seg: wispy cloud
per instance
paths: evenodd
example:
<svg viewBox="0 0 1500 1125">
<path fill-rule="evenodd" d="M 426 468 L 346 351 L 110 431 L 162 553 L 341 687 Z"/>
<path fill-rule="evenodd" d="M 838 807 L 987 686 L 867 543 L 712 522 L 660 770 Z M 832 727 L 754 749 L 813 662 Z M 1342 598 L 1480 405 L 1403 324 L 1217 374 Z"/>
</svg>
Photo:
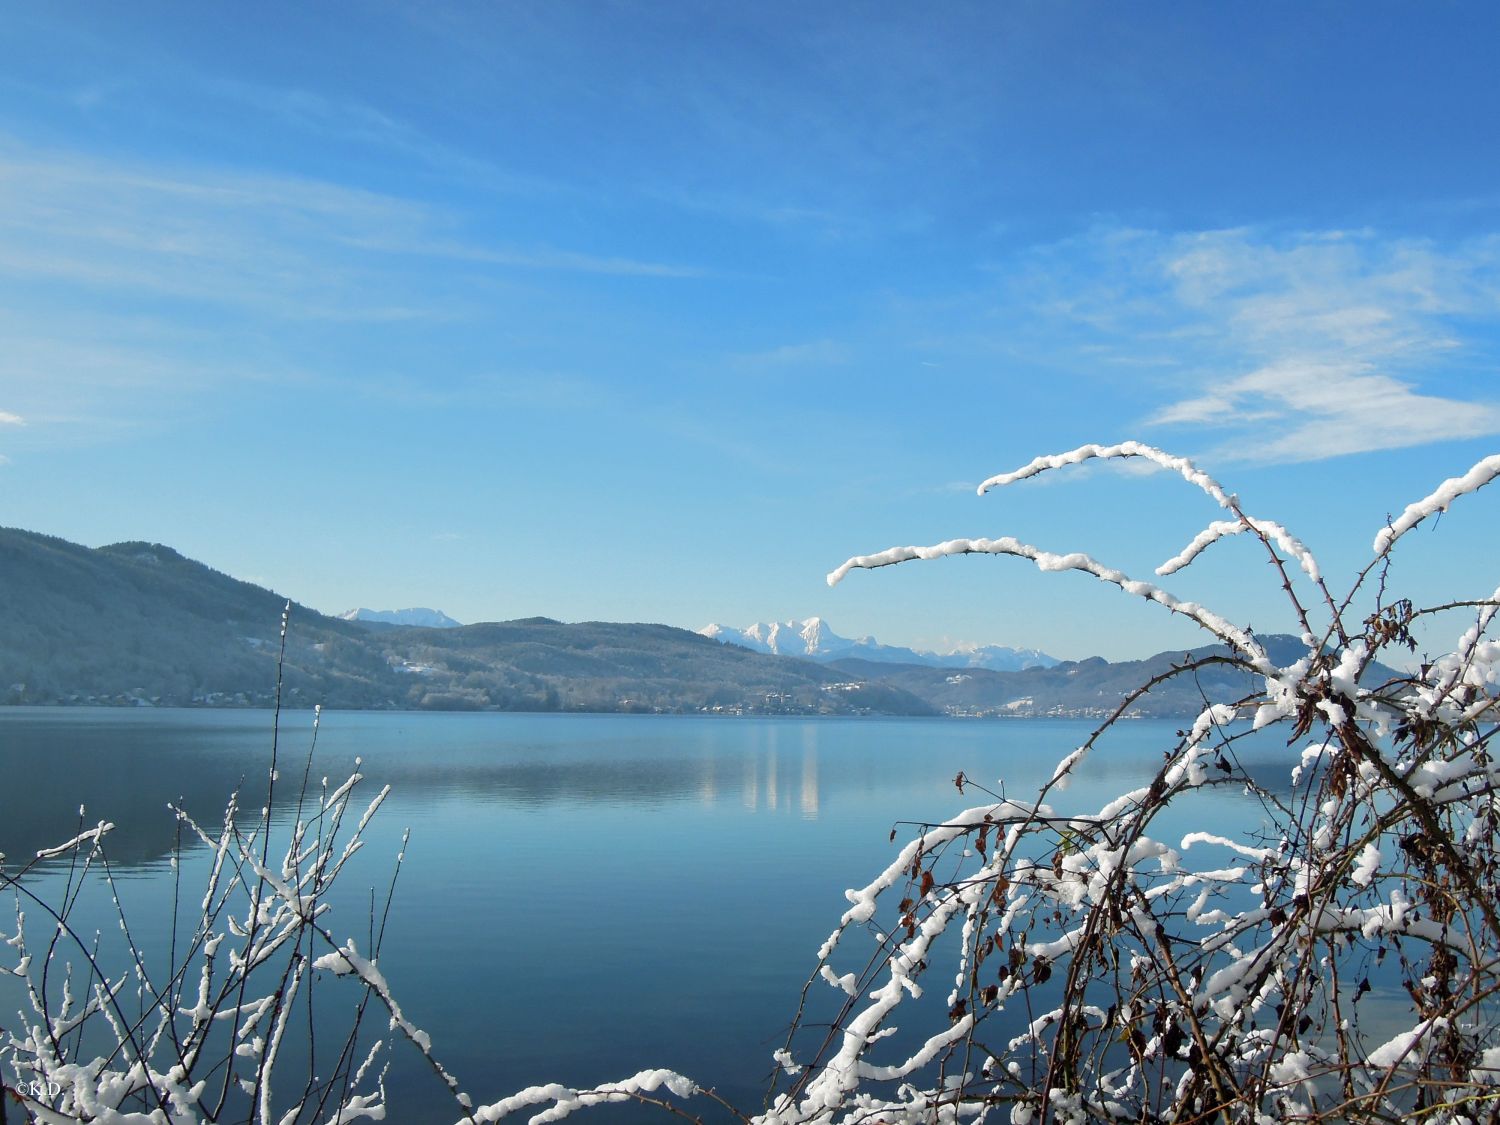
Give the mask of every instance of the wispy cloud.
<svg viewBox="0 0 1500 1125">
<path fill-rule="evenodd" d="M 24 424 L 27 444 L 64 445 L 105 441 L 184 420 L 199 412 L 202 393 L 229 385 L 295 381 L 296 373 L 283 367 L 270 368 L 234 349 L 225 349 L 223 338 L 210 327 L 170 326 L 151 319 L 89 310 L 65 313 L 49 310 L 6 310 L 0 313 L 0 336 L 7 344 L 0 352 L 0 386 L 6 387 L 8 408 L 0 423 L 17 418 L 11 429 L 19 438 Z"/>
<path fill-rule="evenodd" d="M 0 151 L 0 274 L 22 282 L 64 283 L 97 291 L 128 290 L 133 295 L 245 308 L 257 314 L 302 319 L 321 317 L 385 319 L 398 307 L 415 314 L 407 292 L 368 263 L 336 250 L 339 239 L 369 229 L 420 229 L 427 221 L 421 209 L 394 199 L 315 182 L 188 169 L 162 173 L 69 154 L 22 152 L 8 145 Z"/>
<path fill-rule="evenodd" d="M 1500 400 L 1470 387 L 1491 385 L 1471 374 L 1494 369 L 1497 345 L 1483 326 L 1500 312 L 1500 239 L 1482 238 L 1451 244 L 1387 237 L 1369 230 L 1274 233 L 1250 228 L 1177 234 L 1104 227 L 1040 252 L 1022 281 L 1032 287 L 1026 300 L 1052 328 L 1068 323 L 1083 331 L 1067 346 L 1092 364 L 1120 369 L 1154 406 L 1140 419 L 1145 425 L 1213 431 L 1220 443 L 1206 453 L 1216 461 L 1296 462 L 1500 433 Z"/>
<path fill-rule="evenodd" d="M 1500 406 L 1420 393 L 1411 385 L 1381 374 L 1366 364 L 1289 360 L 1224 382 L 1203 395 L 1177 401 L 1147 420 L 1158 425 L 1233 426 L 1244 432 L 1224 450 L 1250 461 L 1293 462 L 1500 433 Z"/>
<path fill-rule="evenodd" d="M 68 153 L 42 152 L 0 142 L 0 275 L 222 305 L 290 319 L 386 320 L 453 317 L 455 304 L 413 282 L 401 255 L 527 271 L 541 270 L 643 277 L 686 277 L 698 274 L 692 267 L 542 245 L 519 247 L 461 235 L 464 217 L 397 197 L 307 179 L 198 168 L 149 169 Z"/>
<path fill-rule="evenodd" d="M 1390 358 L 1410 354 L 1427 354 L 1456 346 L 1458 340 L 1443 318 L 1494 307 L 1498 248 L 1487 240 L 1447 249 L 1415 240 L 1385 239 L 1370 231 L 1307 233 L 1276 239 L 1248 230 L 1208 232 L 1175 238 L 1166 247 L 1160 264 L 1182 306 L 1207 315 L 1247 348 L 1264 351 L 1309 350 L 1358 358 Z"/>
<path fill-rule="evenodd" d="M 1390 240 L 1368 231 L 1306 234 L 1275 240 L 1242 230 L 1205 233 L 1175 240 L 1162 262 L 1178 299 L 1256 367 L 1211 381 L 1204 391 L 1170 402 L 1148 420 L 1161 425 L 1229 426 L 1239 432 L 1220 451 L 1244 460 L 1292 462 L 1500 433 L 1500 405 L 1442 393 L 1444 368 L 1466 351 L 1464 320 L 1500 311 L 1495 284 L 1500 275 L 1500 257 L 1490 239 L 1447 248 L 1412 240 Z"/>
</svg>

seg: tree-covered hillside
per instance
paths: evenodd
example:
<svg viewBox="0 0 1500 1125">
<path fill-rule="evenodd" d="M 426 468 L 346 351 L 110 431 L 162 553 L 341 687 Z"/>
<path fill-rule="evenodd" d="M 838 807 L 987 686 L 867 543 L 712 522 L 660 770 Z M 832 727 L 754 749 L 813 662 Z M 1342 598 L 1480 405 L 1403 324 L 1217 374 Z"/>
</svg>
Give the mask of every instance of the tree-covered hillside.
<svg viewBox="0 0 1500 1125">
<path fill-rule="evenodd" d="M 0 530 L 0 696 L 9 702 L 126 702 L 258 704 L 273 698 L 283 598 L 257 586 L 231 578 L 159 545 L 134 542 L 91 549 L 29 531 Z M 377 654 L 369 652 L 359 628 L 292 605 L 297 627 L 289 638 L 285 674 L 290 699 L 373 698 L 391 675 Z"/>
<path fill-rule="evenodd" d="M 378 709 L 691 712 L 1014 716 L 1108 715 L 1129 691 L 1182 663 L 1214 656 L 1213 649 L 1165 652 L 1141 661 L 1110 663 L 1098 658 L 1012 672 L 940 668 L 853 659 L 825 663 L 760 653 L 666 625 L 599 622 L 564 623 L 543 617 L 449 628 L 422 628 L 343 620 L 291 603 L 283 669 L 284 700 L 294 706 Z M 28 531 L 0 529 L 0 703 L 198 706 L 265 706 L 274 699 L 284 596 L 228 576 L 160 545 L 132 542 L 92 549 Z M 1251 690 L 1243 671 L 1210 661 L 1191 678 L 1176 677 L 1131 705 L 1143 717 L 1193 714 L 1204 696 Z M 1266 644 L 1293 644 L 1290 638 L 1268 638 Z"/>
<path fill-rule="evenodd" d="M 294 705 L 370 708 L 802 713 L 931 714 L 930 705 L 896 685 L 843 683 L 846 677 L 808 662 L 753 653 L 667 626 L 591 622 L 567 624 L 543 618 L 447 629 L 379 628 L 331 617 L 292 603 L 283 672 L 285 699 Z M 0 700 L 13 703 L 265 706 L 274 699 L 283 596 L 212 570 L 164 546 L 135 542 L 92 549 L 28 531 L 0 529 Z"/>
</svg>

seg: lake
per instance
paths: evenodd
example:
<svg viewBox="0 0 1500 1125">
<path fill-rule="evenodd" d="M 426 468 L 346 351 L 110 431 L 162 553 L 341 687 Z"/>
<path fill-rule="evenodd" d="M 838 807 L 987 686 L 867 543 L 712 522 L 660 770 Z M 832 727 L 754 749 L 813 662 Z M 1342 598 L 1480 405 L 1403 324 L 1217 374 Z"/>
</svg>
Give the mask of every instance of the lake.
<svg viewBox="0 0 1500 1125">
<path fill-rule="evenodd" d="M 342 780 L 360 757 L 368 796 L 389 783 L 391 795 L 368 829 L 366 850 L 343 876 L 328 925 L 367 947 L 372 886 L 383 897 L 406 828 L 411 832 L 379 963 L 409 1018 L 432 1035 L 434 1051 L 480 1103 L 543 1081 L 586 1086 L 659 1066 L 679 1071 L 755 1109 L 818 947 L 847 905 L 842 891 L 873 878 L 911 834 L 910 821 L 937 821 L 986 798 L 954 789 L 958 771 L 1013 797 L 1026 798 L 1094 727 L 1086 721 L 788 718 L 331 712 L 324 714 L 310 767 L 313 780 Z M 243 784 L 244 806 L 262 806 L 272 733 L 271 713 L 253 711 L 0 708 L 0 849 L 14 859 L 71 837 L 79 824 L 107 818 L 119 827 L 107 838 L 125 909 L 143 943 L 164 943 L 173 885 L 171 801 L 215 826 L 230 790 Z M 1120 723 L 1057 805 L 1085 810 L 1145 781 L 1177 738 L 1173 722 Z M 454 1105 L 408 1050 L 396 1050 L 389 1081 L 394 1122 L 452 1122 Z M 282 714 L 277 822 L 286 826 L 312 743 L 310 712 Z M 1216 831 L 1246 830 L 1258 823 L 1258 805 L 1220 789 L 1198 798 L 1195 828 L 1208 810 Z M 78 915 L 108 933 L 117 927 L 98 894 Z M 1 994 L 0 1025 L 12 1026 L 18 999 L 13 986 Z M 30 881 L 39 894 L 58 893 L 62 874 L 43 872 Z M 353 983 L 332 981 L 319 997 L 357 998 Z"/>
</svg>

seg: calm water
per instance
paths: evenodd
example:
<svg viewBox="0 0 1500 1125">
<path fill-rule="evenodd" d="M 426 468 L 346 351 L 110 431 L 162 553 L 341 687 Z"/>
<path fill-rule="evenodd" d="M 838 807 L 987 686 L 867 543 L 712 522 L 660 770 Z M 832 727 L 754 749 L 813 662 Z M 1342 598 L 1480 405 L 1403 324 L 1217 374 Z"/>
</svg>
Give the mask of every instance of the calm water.
<svg viewBox="0 0 1500 1125">
<path fill-rule="evenodd" d="M 311 767 L 312 779 L 343 779 L 361 756 L 368 795 L 389 782 L 393 793 L 370 827 L 360 864 L 345 874 L 330 926 L 367 944 L 372 886 L 384 893 L 405 828 L 412 830 L 379 963 L 411 1020 L 431 1033 L 436 1052 L 480 1102 L 547 1080 L 580 1085 L 621 1078 L 651 1065 L 674 1068 L 748 1106 L 755 1106 L 820 943 L 845 907 L 843 888 L 863 884 L 885 865 L 909 833 L 896 822 L 939 819 L 984 797 L 958 795 L 952 781 L 960 770 L 1017 797 L 1027 796 L 1093 727 L 1074 721 L 857 720 L 463 714 L 328 713 L 324 716 Z M 144 943 L 163 942 L 172 892 L 170 800 L 214 824 L 231 789 L 243 784 L 245 806 L 263 805 L 272 716 L 264 712 L 0 708 L 0 850 L 18 858 L 73 835 L 84 803 L 88 825 L 103 817 L 119 825 L 109 840 L 130 921 Z M 1173 722 L 1122 723 L 1067 792 L 1066 804 L 1083 810 L 1142 782 L 1175 740 Z M 453 1121 L 457 1113 L 407 1052 L 397 1052 L 390 1083 L 397 1121 Z M 283 715 L 280 741 L 282 796 L 294 790 L 309 756 L 311 715 Z M 1224 791 L 1203 795 L 1219 831 L 1255 824 L 1257 806 Z M 100 901 L 80 909 L 103 930 L 116 928 Z M 7 994 L 2 1026 L 16 1004 Z"/>
</svg>

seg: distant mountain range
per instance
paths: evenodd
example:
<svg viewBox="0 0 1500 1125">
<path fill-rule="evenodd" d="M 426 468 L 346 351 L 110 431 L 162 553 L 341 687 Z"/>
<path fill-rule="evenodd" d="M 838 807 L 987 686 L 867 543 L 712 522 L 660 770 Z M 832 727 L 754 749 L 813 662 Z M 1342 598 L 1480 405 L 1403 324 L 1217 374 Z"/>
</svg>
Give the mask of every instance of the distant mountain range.
<svg viewBox="0 0 1500 1125">
<path fill-rule="evenodd" d="M 418 607 L 398 610 L 372 610 L 365 608 L 351 609 L 337 616 L 343 620 L 364 623 L 411 627 L 436 628 L 451 628 L 460 627 L 461 623 L 438 610 Z"/>
<path fill-rule="evenodd" d="M 852 658 L 878 662 L 912 664 L 943 668 L 982 668 L 999 671 L 1017 671 L 1034 667 L 1053 667 L 1059 660 L 1037 650 L 994 645 L 964 645 L 939 653 L 882 644 L 871 637 L 852 639 L 839 636 L 818 616 L 799 621 L 760 623 L 742 629 L 711 624 L 697 631 L 713 639 L 770 654 L 798 656 L 824 663 Z"/>
<path fill-rule="evenodd" d="M 998 649 L 934 655 L 837 637 L 818 619 L 715 634 L 734 643 L 665 625 L 598 622 L 564 623 L 544 617 L 460 626 L 399 625 L 383 619 L 329 617 L 293 602 L 281 665 L 284 700 L 294 706 L 324 705 L 332 708 L 861 715 L 1100 716 L 1113 711 L 1128 692 L 1184 660 L 1224 651 L 1218 648 L 1164 652 L 1145 660 L 1112 664 L 1100 658 L 1058 664 L 1042 654 Z M 159 544 L 131 542 L 93 549 L 28 531 L 0 528 L 0 704 L 266 706 L 275 699 L 283 596 L 222 574 Z M 1142 716 L 1195 715 L 1205 698 L 1227 700 L 1254 690 L 1253 678 L 1226 665 L 1213 665 L 1161 685 L 1131 707 Z M 1289 662 L 1301 653 L 1295 639 L 1261 638 L 1277 661 Z M 977 659 L 1035 660 L 1033 666 L 1010 670 L 979 666 Z"/>
<path fill-rule="evenodd" d="M 919 697 L 872 679 L 850 687 L 842 674 L 807 661 L 788 660 L 719 644 L 688 630 L 652 624 L 564 623 L 540 617 L 508 622 L 432 628 L 332 617 L 292 603 L 282 671 L 284 699 L 293 705 L 361 709 L 391 709 L 933 714 Z M 266 706 L 274 700 L 284 596 L 213 570 L 157 543 L 131 542 L 93 549 L 29 531 L 0 528 L 0 704 Z"/>
</svg>

